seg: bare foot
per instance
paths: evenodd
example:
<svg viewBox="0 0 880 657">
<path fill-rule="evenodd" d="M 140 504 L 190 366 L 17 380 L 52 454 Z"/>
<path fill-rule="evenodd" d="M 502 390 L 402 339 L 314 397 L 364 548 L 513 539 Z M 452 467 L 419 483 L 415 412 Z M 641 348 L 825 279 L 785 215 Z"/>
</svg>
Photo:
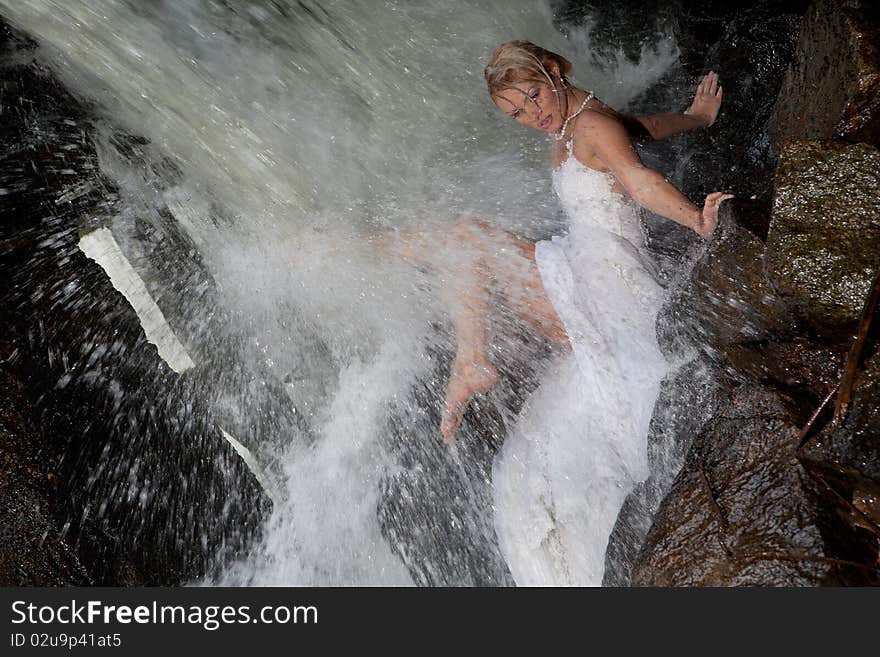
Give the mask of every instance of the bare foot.
<svg viewBox="0 0 880 657">
<path fill-rule="evenodd" d="M 710 126 L 714 123 L 719 112 L 723 94 L 722 89 L 718 82 L 718 75 L 710 71 L 701 81 L 698 86 L 692 104 L 684 113 L 691 116 L 697 117 L 705 123 L 704 127 Z"/>
<path fill-rule="evenodd" d="M 447 388 L 446 399 L 446 406 L 441 423 L 440 429 L 445 441 L 450 444 L 454 439 L 455 432 L 462 420 L 463 415 L 471 398 L 476 394 L 486 392 L 496 385 L 498 378 L 497 369 L 487 360 L 477 362 L 456 358 Z"/>
</svg>

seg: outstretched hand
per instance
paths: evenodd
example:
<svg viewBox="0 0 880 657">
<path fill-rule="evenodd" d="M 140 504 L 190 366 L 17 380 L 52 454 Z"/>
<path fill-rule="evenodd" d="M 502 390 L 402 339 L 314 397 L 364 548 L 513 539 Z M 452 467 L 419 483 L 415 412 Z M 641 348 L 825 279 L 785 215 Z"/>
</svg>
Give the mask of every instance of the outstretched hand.
<svg viewBox="0 0 880 657">
<path fill-rule="evenodd" d="M 734 197 L 734 195 L 720 192 L 714 192 L 707 195 L 704 205 L 701 212 L 701 224 L 694 230 L 703 238 L 708 239 L 716 228 L 718 221 L 718 217 L 719 207 L 722 201 Z"/>
<path fill-rule="evenodd" d="M 705 123 L 704 127 L 711 126 L 715 121 L 719 112 L 723 95 L 722 89 L 718 81 L 718 75 L 710 71 L 700 82 L 698 86 L 693 100 L 690 106 L 684 113 L 684 114 L 696 117 Z"/>
</svg>

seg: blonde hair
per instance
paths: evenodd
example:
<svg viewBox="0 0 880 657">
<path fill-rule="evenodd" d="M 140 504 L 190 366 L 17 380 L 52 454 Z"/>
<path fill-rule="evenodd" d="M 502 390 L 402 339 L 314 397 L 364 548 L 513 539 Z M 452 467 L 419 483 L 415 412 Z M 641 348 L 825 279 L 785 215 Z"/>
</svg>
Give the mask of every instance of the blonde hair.
<svg viewBox="0 0 880 657">
<path fill-rule="evenodd" d="M 564 85 L 568 83 L 566 76 L 572 71 L 572 65 L 570 61 L 558 54 L 524 40 L 514 40 L 502 44 L 494 50 L 486 67 L 484 73 L 490 96 L 495 96 L 501 91 L 512 87 L 514 83 L 524 81 L 548 82 L 554 87 L 554 82 L 547 68 L 552 64 L 557 64 Z"/>
</svg>

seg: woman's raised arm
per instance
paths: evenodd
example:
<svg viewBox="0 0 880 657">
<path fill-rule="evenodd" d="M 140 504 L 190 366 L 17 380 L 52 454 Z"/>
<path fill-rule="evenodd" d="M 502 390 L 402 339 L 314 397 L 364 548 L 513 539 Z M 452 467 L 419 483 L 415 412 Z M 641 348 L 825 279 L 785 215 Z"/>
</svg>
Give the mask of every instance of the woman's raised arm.
<svg viewBox="0 0 880 657">
<path fill-rule="evenodd" d="M 598 112 L 585 112 L 575 126 L 574 151 L 580 161 L 589 161 L 594 155 L 606 166 L 637 204 L 653 212 L 690 228 L 705 238 L 709 237 L 717 224 L 718 205 L 726 196 L 710 195 L 702 210 L 689 201 L 682 193 L 658 172 L 645 166 L 639 157 L 623 124 L 617 118 Z"/>
<path fill-rule="evenodd" d="M 708 127 L 714 123 L 719 111 L 723 96 L 723 92 L 716 73 L 711 72 L 704 76 L 698 86 L 693 100 L 688 109 L 683 112 L 631 117 L 642 125 L 655 141 L 679 134 Z"/>
</svg>

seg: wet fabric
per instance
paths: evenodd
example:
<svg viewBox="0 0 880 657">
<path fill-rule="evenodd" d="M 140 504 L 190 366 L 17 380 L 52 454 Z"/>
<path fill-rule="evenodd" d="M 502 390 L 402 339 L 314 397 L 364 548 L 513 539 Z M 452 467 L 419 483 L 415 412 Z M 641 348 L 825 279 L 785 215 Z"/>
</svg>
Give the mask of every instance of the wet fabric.
<svg viewBox="0 0 880 657">
<path fill-rule="evenodd" d="M 536 244 L 536 259 L 545 289 L 567 330 L 573 352 L 557 361 L 528 401 L 495 461 L 493 473 L 498 541 L 518 585 L 600 585 L 603 577 L 606 544 L 625 496 L 647 476 L 647 431 L 661 381 L 669 368 L 656 343 L 655 320 L 663 295 L 644 252 L 637 210 L 612 191 L 612 176 L 584 167 L 572 154 L 553 174 L 553 184 L 569 219 L 569 234 Z"/>
</svg>

